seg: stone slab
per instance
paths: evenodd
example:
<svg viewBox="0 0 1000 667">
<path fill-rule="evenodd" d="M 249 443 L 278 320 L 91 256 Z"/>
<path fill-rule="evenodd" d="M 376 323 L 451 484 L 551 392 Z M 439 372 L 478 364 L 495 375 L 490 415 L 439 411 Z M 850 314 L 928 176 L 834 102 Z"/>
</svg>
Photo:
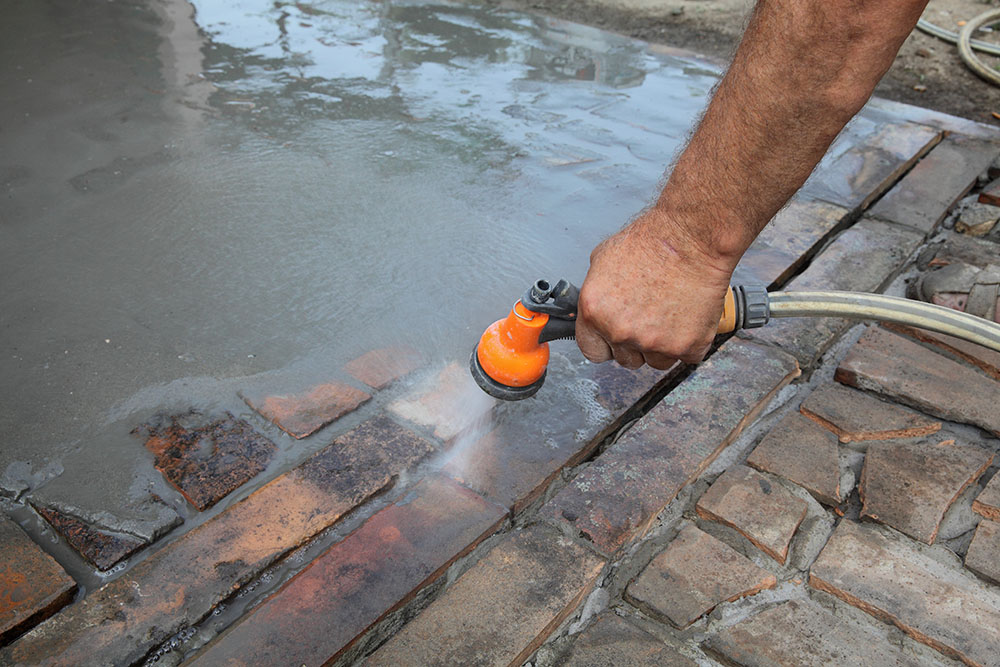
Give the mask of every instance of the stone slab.
<svg viewBox="0 0 1000 667">
<path fill-rule="evenodd" d="M 939 144 L 892 188 L 870 211 L 873 217 L 912 227 L 926 234 L 932 232 L 945 216 L 951 207 L 971 189 L 979 175 L 987 170 L 1000 151 L 1000 147 L 993 142 L 952 135 Z"/>
<path fill-rule="evenodd" d="M 911 327 L 886 323 L 884 327 L 893 331 L 932 345 L 975 366 L 994 379 L 1000 381 L 1000 352 L 973 343 L 956 337 Z"/>
<path fill-rule="evenodd" d="M 346 364 L 345 368 L 352 376 L 374 389 L 381 389 L 401 378 L 413 372 L 423 364 L 423 356 L 414 348 L 407 346 L 396 346 L 372 350 Z"/>
<path fill-rule="evenodd" d="M 489 417 L 496 404 L 496 400 L 489 397 L 476 385 L 469 372 L 467 366 L 452 362 L 420 385 L 411 393 L 391 403 L 387 409 L 401 418 L 423 427 L 432 429 L 435 437 L 445 442 L 451 442 L 461 434 L 476 430 L 489 421 Z"/>
<path fill-rule="evenodd" d="M 14 521 L 0 514 L 0 593 L 0 646 L 55 613 L 71 601 L 77 588 L 75 581 L 68 575 L 58 563 L 31 540 Z"/>
<path fill-rule="evenodd" d="M 753 595 L 776 585 L 776 577 L 717 539 L 689 524 L 685 526 L 663 552 L 658 555 L 626 589 L 625 598 L 648 613 L 667 620 L 677 628 L 684 629 L 702 616 L 712 611 L 718 604 Z"/>
<path fill-rule="evenodd" d="M 565 523 L 606 554 L 614 552 L 635 537 L 644 533 L 658 513 L 674 498 L 681 488 L 694 479 L 752 422 L 775 394 L 800 373 L 793 358 L 775 350 L 733 339 L 726 343 L 635 424 L 616 442 L 543 507 L 542 515 L 557 522 Z"/>
<path fill-rule="evenodd" d="M 207 665 L 323 664 L 338 657 L 374 624 L 413 598 L 417 591 L 436 580 L 455 560 L 473 549 L 482 539 L 496 531 L 504 519 L 506 512 L 446 478 L 434 477 L 424 480 L 394 504 L 378 512 L 354 532 L 313 561 L 311 565 L 199 653 L 194 662 Z"/>
<path fill-rule="evenodd" d="M 801 413 L 834 433 L 842 443 L 926 436 L 941 430 L 941 423 L 895 404 L 880 400 L 869 394 L 835 383 L 828 383 L 817 388 L 803 403 L 800 408 Z"/>
<path fill-rule="evenodd" d="M 746 466 L 735 466 L 722 474 L 702 496 L 696 504 L 696 512 L 703 518 L 721 523 L 735 529 L 768 555 L 779 563 L 784 565 L 792 538 L 807 512 L 807 503 L 764 475 Z"/>
<path fill-rule="evenodd" d="M 917 232 L 870 219 L 862 219 L 852 227 L 839 234 L 810 264 L 803 272 L 792 280 L 784 289 L 788 291 L 810 291 L 839 290 L 877 292 L 887 284 L 922 241 L 922 236 Z M 742 332 L 743 337 L 774 344 L 792 354 L 805 366 L 812 366 L 836 338 L 851 325 L 849 321 L 837 318 L 790 318 L 773 320 L 765 327 Z"/>
<path fill-rule="evenodd" d="M 993 180 L 984 187 L 980 192 L 977 201 L 980 203 L 995 206 L 1000 206 L 1000 178 Z"/>
<path fill-rule="evenodd" d="M 871 327 L 863 335 L 837 368 L 835 377 L 839 382 L 880 394 L 909 405 L 929 414 L 949 420 L 976 425 L 996 435 L 1000 435 L 1000 412 L 995 404 L 1000 383 L 976 371 L 932 351 L 916 343 L 878 327 Z"/>
<path fill-rule="evenodd" d="M 839 444 L 835 435 L 798 413 L 792 413 L 776 425 L 760 442 L 747 459 L 747 464 L 759 470 L 773 474 L 802 486 L 821 502 L 833 506 L 839 505 L 843 499 L 840 486 Z"/>
<path fill-rule="evenodd" d="M 290 394 L 271 394 L 261 391 L 244 390 L 240 395 L 248 406 L 289 434 L 297 439 L 305 438 L 360 406 L 371 398 L 369 393 L 342 383 L 331 382 L 317 385 L 300 393 Z"/>
<path fill-rule="evenodd" d="M 835 596 L 886 622 L 893 623 L 911 637 L 969 665 L 1000 666 L 1000 591 L 977 580 L 956 564 L 932 556 L 928 550 L 907 539 L 872 526 L 842 520 L 810 570 L 810 585 Z"/>
<path fill-rule="evenodd" d="M 972 509 L 977 513 L 988 519 L 995 521 L 1000 521 L 1000 474 L 995 474 L 987 484 L 984 489 L 973 502 Z"/>
<path fill-rule="evenodd" d="M 627 665 L 637 667 L 696 667 L 697 663 L 611 611 L 603 613 L 577 638 L 564 662 L 560 663 L 562 667 L 609 667 L 615 665 Z"/>
<path fill-rule="evenodd" d="M 720 657 L 725 663 L 751 667 L 776 667 L 782 665 L 891 665 L 912 667 L 927 664 L 907 654 L 875 633 L 863 631 L 815 602 L 807 599 L 789 601 L 763 611 L 750 618 L 710 636 L 703 645 L 709 653 Z"/>
<path fill-rule="evenodd" d="M 107 570 L 123 559 L 147 545 L 149 542 L 129 535 L 103 530 L 72 515 L 51 507 L 37 506 L 36 510 L 75 550 L 101 571 Z"/>
<path fill-rule="evenodd" d="M 979 524 L 966 554 L 965 563 L 966 567 L 990 582 L 1000 585 L 1000 523 L 989 520 L 983 520 Z"/>
<path fill-rule="evenodd" d="M 28 662 L 58 665 L 105 664 L 131 664 L 143 660 L 148 651 L 203 618 L 214 607 L 288 551 L 304 543 L 370 497 L 390 487 L 396 475 L 411 468 L 434 449 L 429 443 L 382 416 L 366 422 L 335 440 L 333 444 L 147 558 L 125 573 L 0 651 L 0 664 Z"/>
<path fill-rule="evenodd" d="M 406 625 L 365 662 L 367 667 L 409 665 L 521 665 L 584 599 L 605 562 L 586 549 L 559 535 L 550 527 L 537 524 L 526 529 L 509 534 L 420 614 Z"/>
</svg>

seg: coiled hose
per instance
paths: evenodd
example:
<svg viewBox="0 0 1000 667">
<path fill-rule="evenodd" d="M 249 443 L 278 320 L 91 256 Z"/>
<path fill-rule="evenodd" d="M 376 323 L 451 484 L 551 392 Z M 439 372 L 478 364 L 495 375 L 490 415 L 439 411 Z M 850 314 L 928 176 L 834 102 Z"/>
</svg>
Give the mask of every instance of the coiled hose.
<svg viewBox="0 0 1000 667">
<path fill-rule="evenodd" d="M 873 320 L 907 325 L 960 338 L 1000 352 L 1000 324 L 978 317 L 943 307 L 909 299 L 878 294 L 832 291 L 811 292 L 773 292 L 768 295 L 770 316 L 774 318 L 799 317 L 837 317 L 850 319 Z"/>
<path fill-rule="evenodd" d="M 973 49 L 1000 57 L 1000 45 L 972 39 L 973 32 L 986 24 L 1000 19 L 1000 10 L 994 9 L 978 15 L 966 23 L 960 33 L 954 33 L 922 19 L 918 21 L 917 28 L 922 31 L 949 43 L 957 45 L 961 59 L 972 71 L 985 80 L 996 85 L 1000 85 L 1000 73 L 984 64 L 974 53 Z"/>
</svg>

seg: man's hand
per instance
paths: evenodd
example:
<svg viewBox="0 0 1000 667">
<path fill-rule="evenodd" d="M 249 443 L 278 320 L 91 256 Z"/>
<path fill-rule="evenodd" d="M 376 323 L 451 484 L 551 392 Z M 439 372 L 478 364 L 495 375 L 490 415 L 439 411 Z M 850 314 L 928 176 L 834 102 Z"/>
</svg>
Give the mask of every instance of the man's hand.
<svg viewBox="0 0 1000 667">
<path fill-rule="evenodd" d="M 690 363 L 699 362 L 706 354 L 717 330 L 733 267 L 726 260 L 709 256 L 671 220 L 654 208 L 592 251 L 590 269 L 581 289 L 576 335 L 581 352 L 593 363 L 613 359 L 626 368 L 638 368 L 645 363 L 655 368 L 668 369 L 677 358 Z"/>
</svg>

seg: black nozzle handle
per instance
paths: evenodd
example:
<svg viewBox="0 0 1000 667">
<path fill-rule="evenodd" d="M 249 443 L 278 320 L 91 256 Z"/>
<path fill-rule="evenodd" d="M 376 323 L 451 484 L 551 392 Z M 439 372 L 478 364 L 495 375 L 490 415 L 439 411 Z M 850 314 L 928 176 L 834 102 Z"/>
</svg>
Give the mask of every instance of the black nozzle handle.
<svg viewBox="0 0 1000 667">
<path fill-rule="evenodd" d="M 564 319 L 553 317 L 550 318 L 539 334 L 539 343 L 544 343 L 557 340 L 570 339 L 574 339 L 575 335 L 576 319 Z"/>
</svg>

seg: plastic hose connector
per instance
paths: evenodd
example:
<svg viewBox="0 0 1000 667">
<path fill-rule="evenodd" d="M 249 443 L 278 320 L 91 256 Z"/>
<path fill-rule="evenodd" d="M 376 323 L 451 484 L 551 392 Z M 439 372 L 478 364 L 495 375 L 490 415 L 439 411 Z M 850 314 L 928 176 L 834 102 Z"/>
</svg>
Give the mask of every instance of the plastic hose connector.
<svg viewBox="0 0 1000 667">
<path fill-rule="evenodd" d="M 738 290 L 742 307 L 740 311 L 742 315 L 740 326 L 743 329 L 758 328 L 767 324 L 770 318 L 769 298 L 766 288 L 762 285 L 739 285 Z"/>
</svg>

